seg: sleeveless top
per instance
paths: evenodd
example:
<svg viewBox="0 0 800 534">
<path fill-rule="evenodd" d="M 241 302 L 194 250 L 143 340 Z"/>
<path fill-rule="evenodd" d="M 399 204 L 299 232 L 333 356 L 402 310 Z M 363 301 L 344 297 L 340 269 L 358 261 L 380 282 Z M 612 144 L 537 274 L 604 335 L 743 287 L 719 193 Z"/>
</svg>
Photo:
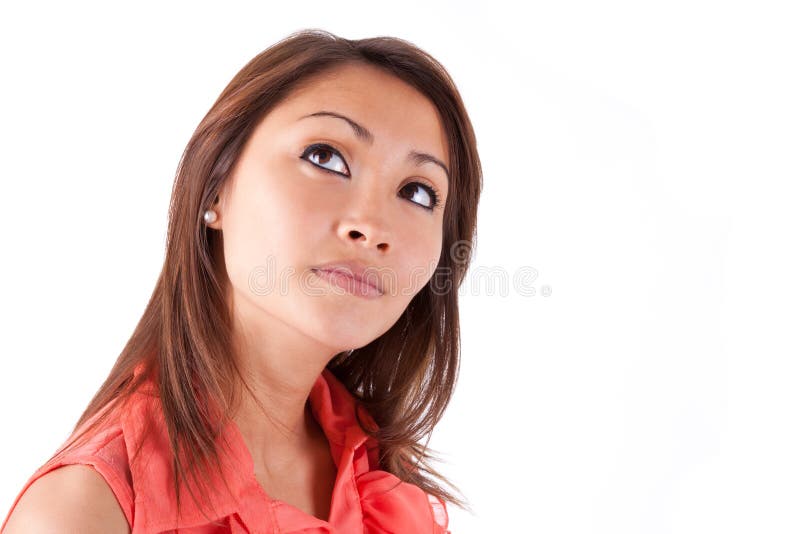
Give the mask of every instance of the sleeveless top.
<svg viewBox="0 0 800 534">
<path fill-rule="evenodd" d="M 322 520 L 282 501 L 270 498 L 255 478 L 253 461 L 237 426 L 231 421 L 223 430 L 222 480 L 215 468 L 209 472 L 212 495 L 196 497 L 203 502 L 199 509 L 185 485 L 180 486 L 181 514 L 177 513 L 172 462 L 165 423 L 154 384 L 135 392 L 118 416 L 103 424 L 88 442 L 63 454 L 58 454 L 34 473 L 16 498 L 0 530 L 4 527 L 21 496 L 36 479 L 61 466 L 75 464 L 91 465 L 110 486 L 134 534 L 175 532 L 189 534 L 250 533 L 257 534 L 280 533 L 331 534 L 414 533 L 449 534 L 447 509 L 443 501 L 379 468 L 377 443 L 363 432 L 356 419 L 355 409 L 368 427 L 375 422 L 341 382 L 326 368 L 316 380 L 309 395 L 311 412 L 325 433 L 337 471 L 328 520 Z"/>
</svg>

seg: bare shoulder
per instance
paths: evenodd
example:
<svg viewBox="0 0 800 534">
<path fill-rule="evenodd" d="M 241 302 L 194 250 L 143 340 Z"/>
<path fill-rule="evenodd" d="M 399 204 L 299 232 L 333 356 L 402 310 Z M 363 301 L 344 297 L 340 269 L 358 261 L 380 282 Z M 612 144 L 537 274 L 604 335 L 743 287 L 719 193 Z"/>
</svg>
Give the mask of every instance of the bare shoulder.
<svg viewBox="0 0 800 534">
<path fill-rule="evenodd" d="M 130 529 L 124 514 L 111 489 L 102 476 L 91 466 L 77 464 L 60 467 L 42 476 L 33 482 L 21 497 L 9 518 L 3 534 L 50 533 L 54 534 L 78 532 L 90 534 L 98 533 L 121 534 L 129 533 Z"/>
</svg>

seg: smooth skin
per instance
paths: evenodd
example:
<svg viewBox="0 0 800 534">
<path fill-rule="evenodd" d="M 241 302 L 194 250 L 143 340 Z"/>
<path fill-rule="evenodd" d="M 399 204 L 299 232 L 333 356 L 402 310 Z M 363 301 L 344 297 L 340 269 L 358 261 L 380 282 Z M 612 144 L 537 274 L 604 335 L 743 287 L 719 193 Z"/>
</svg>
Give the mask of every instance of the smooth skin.
<svg viewBox="0 0 800 534">
<path fill-rule="evenodd" d="M 69 465 L 54 470 L 35 481 L 21 497 L 2 534 L 125 534 L 131 532 L 123 512 L 110 488 L 101 475 L 92 466 L 80 465 Z"/>
<path fill-rule="evenodd" d="M 429 282 L 439 261 L 443 239 L 443 214 L 449 186 L 447 140 L 437 109 L 421 92 L 377 67 L 355 63 L 340 66 L 319 76 L 275 107 L 255 128 L 213 207 L 219 217 L 210 226 L 222 232 L 229 306 L 234 320 L 235 356 L 256 397 L 247 396 L 234 418 L 253 460 L 257 478 L 267 494 L 317 517 L 327 519 L 336 469 L 324 434 L 306 406 L 314 382 L 334 355 L 368 344 L 391 328 L 401 317 L 413 297 Z M 13 515 L 7 533 L 127 532 L 125 520 L 107 485 L 91 468 L 60 469 L 39 479 L 25 495 Z M 343 292 L 310 272 L 321 263 L 350 259 L 361 261 L 380 275 L 385 294 L 371 300 Z M 355 128 L 345 119 L 329 116 L 304 117 L 323 111 L 343 115 L 360 126 Z M 324 149 L 308 152 L 310 145 L 323 142 L 338 153 Z M 408 156 L 411 151 L 428 155 L 438 163 Z M 431 210 L 433 196 L 429 187 L 438 195 L 438 205 Z"/>
</svg>

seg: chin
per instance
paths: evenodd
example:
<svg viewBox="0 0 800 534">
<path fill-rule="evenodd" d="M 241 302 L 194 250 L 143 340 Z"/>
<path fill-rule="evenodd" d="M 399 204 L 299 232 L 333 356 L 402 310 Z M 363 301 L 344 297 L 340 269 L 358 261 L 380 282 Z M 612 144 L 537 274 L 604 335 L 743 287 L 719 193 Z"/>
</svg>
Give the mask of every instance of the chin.
<svg viewBox="0 0 800 534">
<path fill-rule="evenodd" d="M 343 329 L 327 329 L 319 333 L 319 339 L 329 346 L 333 347 L 336 352 L 345 351 L 362 347 L 368 344 L 379 336 L 363 328 L 359 329 L 355 324 L 349 328 Z"/>
<path fill-rule="evenodd" d="M 336 352 L 340 352 L 362 347 L 372 342 L 386 330 L 375 324 L 375 316 L 367 320 L 359 320 L 350 315 L 346 315 L 318 317 L 310 322 L 306 317 L 305 326 L 310 336 L 333 348 Z"/>
</svg>

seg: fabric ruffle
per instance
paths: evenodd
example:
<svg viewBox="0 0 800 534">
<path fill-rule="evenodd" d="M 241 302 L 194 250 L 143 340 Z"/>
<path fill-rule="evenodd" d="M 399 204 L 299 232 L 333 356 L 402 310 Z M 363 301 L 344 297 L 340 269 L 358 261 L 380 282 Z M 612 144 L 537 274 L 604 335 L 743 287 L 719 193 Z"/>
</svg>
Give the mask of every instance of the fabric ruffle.
<svg viewBox="0 0 800 534">
<path fill-rule="evenodd" d="M 447 513 L 444 504 L 415 485 L 401 481 L 397 476 L 382 470 L 374 470 L 356 476 L 356 483 L 361 502 L 365 533 L 370 534 L 407 533 L 420 533 L 449 534 Z"/>
</svg>

